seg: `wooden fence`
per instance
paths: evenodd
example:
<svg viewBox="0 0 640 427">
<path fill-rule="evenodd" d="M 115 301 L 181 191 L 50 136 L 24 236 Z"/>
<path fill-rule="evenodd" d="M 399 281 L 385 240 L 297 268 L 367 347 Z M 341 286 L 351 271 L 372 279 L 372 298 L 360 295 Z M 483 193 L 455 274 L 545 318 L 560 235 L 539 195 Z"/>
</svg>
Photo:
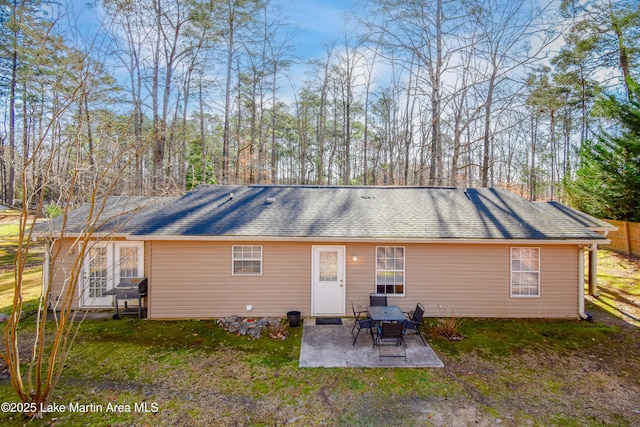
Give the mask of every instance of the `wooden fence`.
<svg viewBox="0 0 640 427">
<path fill-rule="evenodd" d="M 606 219 L 605 221 L 619 228 L 617 231 L 608 233 L 607 238 L 611 240 L 611 244 L 601 246 L 604 248 L 626 253 L 640 256 L 640 223 L 624 221 L 610 220 Z"/>
</svg>

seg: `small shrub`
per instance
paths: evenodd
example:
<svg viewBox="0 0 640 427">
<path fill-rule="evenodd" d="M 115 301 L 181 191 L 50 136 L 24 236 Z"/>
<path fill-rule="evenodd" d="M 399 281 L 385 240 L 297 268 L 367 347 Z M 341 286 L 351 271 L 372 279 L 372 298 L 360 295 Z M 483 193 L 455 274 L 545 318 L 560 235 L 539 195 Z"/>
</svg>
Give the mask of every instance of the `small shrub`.
<svg viewBox="0 0 640 427">
<path fill-rule="evenodd" d="M 452 341 L 458 341 L 463 338 L 459 331 L 465 321 L 461 318 L 453 317 L 442 317 L 436 319 L 436 323 L 432 325 L 430 331 L 432 335 L 446 339 Z"/>
<path fill-rule="evenodd" d="M 50 204 L 44 207 L 44 212 L 46 216 L 50 218 L 54 218 L 62 214 L 62 208 L 56 204 Z"/>
<path fill-rule="evenodd" d="M 288 322 L 284 319 L 277 319 L 273 318 L 269 319 L 268 328 L 269 335 L 271 338 L 283 340 L 288 336 Z"/>
</svg>

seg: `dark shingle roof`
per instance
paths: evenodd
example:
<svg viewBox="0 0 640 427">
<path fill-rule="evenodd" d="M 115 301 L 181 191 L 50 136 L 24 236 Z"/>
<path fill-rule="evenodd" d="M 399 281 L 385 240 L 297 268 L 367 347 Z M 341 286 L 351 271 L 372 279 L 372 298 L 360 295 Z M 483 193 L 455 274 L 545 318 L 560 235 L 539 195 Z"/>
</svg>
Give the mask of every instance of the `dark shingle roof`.
<svg viewBox="0 0 640 427">
<path fill-rule="evenodd" d="M 49 220 L 38 220 L 33 232 L 40 234 L 59 233 L 63 226 L 65 233 L 78 234 L 88 229 L 92 229 L 94 233 L 128 234 L 146 221 L 149 215 L 166 205 L 171 203 L 178 199 L 177 197 L 162 197 L 113 196 L 98 200 L 94 204 L 86 203 L 79 207 L 70 211 L 66 220 L 66 224 L 63 224 L 63 215 Z"/>
<path fill-rule="evenodd" d="M 560 203 L 556 201 L 551 201 L 542 203 L 555 214 L 571 220 L 587 228 L 595 230 L 616 230 L 616 227 L 604 221 Z"/>
<path fill-rule="evenodd" d="M 250 185 L 252 186 L 213 186 L 200 188 L 179 198 L 153 205 L 129 221 L 123 229 L 132 234 L 147 238 L 221 236 L 226 237 L 360 239 L 415 239 L 420 240 L 467 239 L 600 240 L 604 237 L 587 229 L 585 225 L 561 215 L 544 204 L 533 203 L 505 190 L 408 187 L 335 187 Z"/>
<path fill-rule="evenodd" d="M 200 238 L 210 236 L 236 238 L 308 238 L 338 240 L 343 239 L 450 240 L 482 239 L 551 240 L 604 240 L 602 236 L 588 229 L 607 228 L 608 224 L 558 203 L 533 203 L 505 190 L 488 188 L 472 189 L 410 187 L 355 187 L 251 185 L 247 186 L 205 186 L 179 197 L 148 198 L 144 197 L 110 197 L 104 200 L 104 210 L 93 227 L 96 232 L 134 235 L 140 238 Z M 86 205 L 70 212 L 65 233 L 82 233 L 86 228 L 90 205 Z M 61 229 L 61 218 L 36 225 L 36 233 L 43 234 Z"/>
</svg>

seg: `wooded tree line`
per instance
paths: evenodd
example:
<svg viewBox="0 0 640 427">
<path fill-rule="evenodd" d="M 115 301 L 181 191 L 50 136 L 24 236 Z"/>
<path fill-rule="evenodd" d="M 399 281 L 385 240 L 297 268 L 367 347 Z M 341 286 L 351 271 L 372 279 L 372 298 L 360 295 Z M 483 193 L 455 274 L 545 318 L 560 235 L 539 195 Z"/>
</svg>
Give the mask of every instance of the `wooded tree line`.
<svg viewBox="0 0 640 427">
<path fill-rule="evenodd" d="M 75 21 L 71 6 L 40 0 L 9 0 L 0 7 L 1 32 L 0 95 L 4 107 L 0 131 L 2 200 L 10 204 L 27 185 L 53 203 L 73 185 L 79 202 L 89 192 L 104 163 L 118 163 L 109 170 L 126 171 L 111 180 L 116 194 L 151 195 L 178 193 L 202 183 L 285 183 L 289 184 L 503 186 L 532 198 L 558 198 L 564 181 L 574 179 L 581 162 L 580 149 L 604 128 L 615 134 L 617 122 L 597 108 L 596 100 L 606 94 L 628 95 L 630 81 L 638 75 L 638 3 L 627 0 L 562 1 L 562 5 L 539 8 L 529 0 L 381 0 L 363 1 L 342 32 L 320 57 L 311 59 L 295 57 L 296 30 L 286 22 L 287 8 L 273 0 L 101 0 L 93 10 L 99 20 L 91 32 Z M 15 180 L 28 167 L 25 183 Z M 135 147 L 116 157 L 123 147 Z M 295 77 L 304 65 L 304 77 Z M 82 179 L 71 180 L 82 170 Z"/>
</svg>

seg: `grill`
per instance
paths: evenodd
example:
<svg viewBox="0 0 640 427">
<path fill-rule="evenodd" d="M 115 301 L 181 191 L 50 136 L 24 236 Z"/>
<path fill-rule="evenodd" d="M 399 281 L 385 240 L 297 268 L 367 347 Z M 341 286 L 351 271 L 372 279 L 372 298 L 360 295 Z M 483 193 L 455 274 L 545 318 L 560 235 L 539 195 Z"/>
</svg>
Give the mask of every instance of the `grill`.
<svg viewBox="0 0 640 427">
<path fill-rule="evenodd" d="M 146 303 L 148 288 L 148 283 L 147 278 L 127 278 L 120 281 L 116 287 L 107 291 L 102 295 L 112 295 L 114 298 L 114 302 L 115 312 L 112 319 L 119 319 L 121 314 L 138 314 L 138 318 L 142 318 L 143 310 L 146 314 Z M 137 307 L 129 307 L 128 301 L 137 300 Z M 123 310 L 120 310 L 120 302 L 123 302 Z"/>
</svg>

